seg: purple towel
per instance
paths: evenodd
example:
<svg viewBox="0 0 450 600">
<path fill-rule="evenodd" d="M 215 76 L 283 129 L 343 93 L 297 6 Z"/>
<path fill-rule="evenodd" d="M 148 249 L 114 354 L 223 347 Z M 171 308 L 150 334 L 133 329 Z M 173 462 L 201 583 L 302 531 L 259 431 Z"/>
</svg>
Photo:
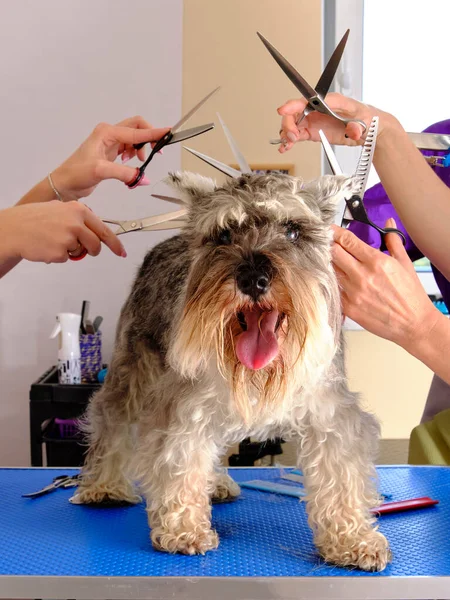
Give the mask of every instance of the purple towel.
<svg viewBox="0 0 450 600">
<path fill-rule="evenodd" d="M 406 249 L 410 258 L 414 261 L 424 256 L 415 245 L 406 231 L 396 211 L 392 205 L 381 183 L 380 183 L 367 190 L 364 199 L 364 203 L 370 219 L 378 225 L 383 227 L 388 218 L 394 218 L 397 224 L 397 227 L 403 231 L 406 237 Z M 378 248 L 380 243 L 379 233 L 369 226 L 361 223 L 352 222 L 349 228 L 357 236 L 371 246 Z M 450 308 L 450 283 L 434 265 L 431 265 L 436 282 L 441 292 L 447 308 Z M 450 134 L 450 119 L 433 124 L 423 131 L 423 132 Z M 449 188 L 450 186 L 450 167 L 442 167 L 430 166 Z M 435 151 L 421 150 L 422 154 L 427 155 L 447 155 L 446 151 Z"/>
</svg>

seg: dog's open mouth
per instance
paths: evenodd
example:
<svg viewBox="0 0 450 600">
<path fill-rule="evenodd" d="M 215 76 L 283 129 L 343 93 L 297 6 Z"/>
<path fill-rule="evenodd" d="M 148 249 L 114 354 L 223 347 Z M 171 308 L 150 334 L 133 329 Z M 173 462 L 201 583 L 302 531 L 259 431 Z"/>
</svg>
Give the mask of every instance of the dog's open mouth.
<svg viewBox="0 0 450 600">
<path fill-rule="evenodd" d="M 236 353 L 240 362 L 249 369 L 256 370 L 263 368 L 273 361 L 279 352 L 278 335 L 278 331 L 285 315 L 275 310 L 265 310 L 257 306 L 255 306 L 250 309 L 243 309 L 237 313 L 237 317 L 243 331 L 237 336 L 236 349 Z"/>
</svg>

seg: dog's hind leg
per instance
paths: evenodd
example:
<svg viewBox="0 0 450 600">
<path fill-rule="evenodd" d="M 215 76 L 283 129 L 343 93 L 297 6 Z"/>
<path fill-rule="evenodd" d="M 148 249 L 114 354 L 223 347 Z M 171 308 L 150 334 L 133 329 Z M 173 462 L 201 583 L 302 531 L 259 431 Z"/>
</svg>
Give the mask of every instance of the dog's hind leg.
<svg viewBox="0 0 450 600">
<path fill-rule="evenodd" d="M 84 421 L 83 428 L 88 437 L 89 448 L 82 471 L 81 482 L 76 493 L 72 499 L 73 503 L 129 502 L 134 503 L 141 501 L 131 480 L 131 464 L 135 442 L 132 429 L 142 411 L 149 385 L 160 368 L 158 358 L 147 350 L 143 349 L 132 357 L 118 348 L 115 352 L 107 378 L 103 387 L 91 400 Z"/>
<path fill-rule="evenodd" d="M 212 501 L 223 501 L 236 499 L 240 494 L 240 486 L 222 469 L 217 469 L 214 473 L 212 481 Z"/>
<path fill-rule="evenodd" d="M 305 427 L 302 432 L 299 456 L 300 466 L 303 470 L 305 486 L 307 491 L 307 509 L 310 525 L 313 529 L 315 544 L 326 561 L 343 566 L 355 566 L 368 571 L 380 571 L 385 568 L 391 556 L 387 540 L 376 528 L 375 519 L 369 510 L 379 505 L 380 500 L 376 488 L 376 475 L 373 463 L 380 428 L 374 418 L 359 408 L 356 396 L 341 385 L 343 394 L 329 388 L 319 397 L 315 397 L 313 409 L 302 423 Z"/>
</svg>

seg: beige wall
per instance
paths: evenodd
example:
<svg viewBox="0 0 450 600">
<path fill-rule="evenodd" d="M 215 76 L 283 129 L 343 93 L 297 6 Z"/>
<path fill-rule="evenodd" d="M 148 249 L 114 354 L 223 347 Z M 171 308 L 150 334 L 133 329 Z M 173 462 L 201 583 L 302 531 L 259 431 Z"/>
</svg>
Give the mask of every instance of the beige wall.
<svg viewBox="0 0 450 600">
<path fill-rule="evenodd" d="M 308 80 L 316 82 L 321 72 L 321 3 L 302 0 L 184 0 L 183 83 L 183 109 L 188 111 L 205 93 L 219 85 L 223 87 L 214 100 L 205 106 L 195 121 L 199 123 L 215 119 L 215 111 L 219 112 L 235 138 L 249 163 L 295 163 L 295 174 L 310 180 L 320 174 L 320 148 L 316 145 L 301 145 L 288 155 L 288 160 L 278 153 L 276 146 L 269 145 L 268 140 L 278 136 L 280 121 L 275 109 L 291 97 L 296 97 L 296 90 L 273 60 L 256 35 L 258 30 L 299 68 Z M 211 155 L 223 162 L 233 163 L 233 157 L 219 125 L 215 131 L 190 141 L 187 145 Z M 182 157 L 183 167 L 220 179 L 220 174 L 185 151 Z"/>
<path fill-rule="evenodd" d="M 296 96 L 297 92 L 272 59 L 256 36 L 257 30 L 270 40 L 300 71 L 311 82 L 317 81 L 321 71 L 321 3 L 297 0 L 184 0 L 183 83 L 183 111 L 187 110 L 216 85 L 221 85 L 222 89 L 214 100 L 203 108 L 197 122 L 215 121 L 215 110 L 220 113 L 250 163 L 295 163 L 295 174 L 310 179 L 320 175 L 320 147 L 316 144 L 300 144 L 283 158 L 267 140 L 277 136 L 280 121 L 275 109 L 286 100 Z M 348 370 L 351 388 L 362 393 L 365 405 L 381 419 L 383 438 L 408 438 L 411 430 L 420 419 L 431 378 L 430 371 L 399 348 L 364 331 L 346 332 L 348 348 Z M 233 163 L 233 157 L 219 126 L 215 131 L 195 139 L 187 144 L 224 162 Z M 220 179 L 220 174 L 185 151 L 182 156 L 182 167 Z"/>
<path fill-rule="evenodd" d="M 395 344 L 377 337 L 365 331 L 346 331 L 348 376 L 351 389 L 362 394 L 364 405 L 377 415 L 381 422 L 383 438 L 409 438 L 410 432 L 420 421 L 432 376 L 432 372 L 421 363 Z"/>
</svg>

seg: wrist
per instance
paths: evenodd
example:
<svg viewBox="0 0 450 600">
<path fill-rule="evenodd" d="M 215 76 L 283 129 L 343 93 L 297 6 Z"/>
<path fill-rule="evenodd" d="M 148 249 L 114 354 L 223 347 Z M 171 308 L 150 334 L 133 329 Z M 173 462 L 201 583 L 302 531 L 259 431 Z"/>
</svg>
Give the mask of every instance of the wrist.
<svg viewBox="0 0 450 600">
<path fill-rule="evenodd" d="M 377 137 L 377 142 L 376 147 L 383 147 L 384 144 L 388 143 L 391 138 L 402 134 L 407 135 L 399 120 L 391 114 L 380 110 L 375 109 L 374 115 L 379 115 L 379 127 Z"/>
<path fill-rule="evenodd" d="M 448 327 L 448 319 L 432 304 L 426 316 L 421 321 L 419 325 L 406 337 L 402 346 L 408 352 L 424 362 L 431 352 L 435 350 L 437 338 L 442 327 Z"/>
<path fill-rule="evenodd" d="M 73 194 L 71 186 L 69 170 L 65 169 L 64 165 L 61 166 L 52 171 L 50 175 L 54 190 L 55 199 L 61 199 L 61 201 L 66 202 L 76 199 Z M 52 187 L 49 180 L 48 184 Z"/>
</svg>

